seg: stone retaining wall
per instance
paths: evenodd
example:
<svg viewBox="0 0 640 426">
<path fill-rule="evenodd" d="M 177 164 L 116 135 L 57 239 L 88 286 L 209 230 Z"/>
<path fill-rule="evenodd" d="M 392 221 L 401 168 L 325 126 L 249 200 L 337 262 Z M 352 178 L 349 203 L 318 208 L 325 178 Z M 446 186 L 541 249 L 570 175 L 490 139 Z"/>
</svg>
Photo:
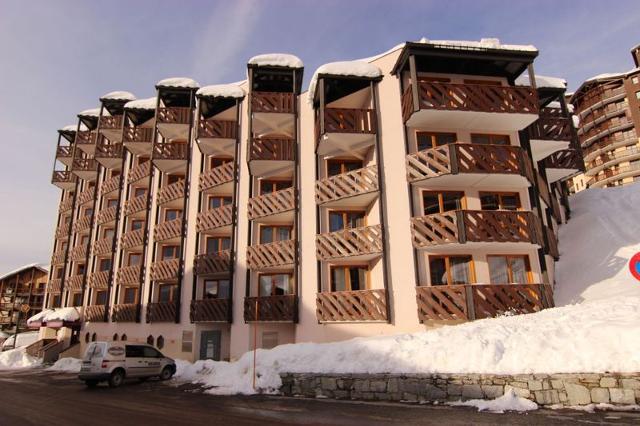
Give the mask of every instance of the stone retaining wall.
<svg viewBox="0 0 640 426">
<path fill-rule="evenodd" d="M 504 394 L 505 390 L 511 388 L 520 396 L 534 401 L 543 406 L 555 405 L 574 406 L 587 405 L 593 403 L 607 403 L 617 405 L 627 405 L 640 403 L 640 374 L 561 374 L 509 375 L 411 374 L 327 374 L 282 374 L 281 393 L 286 396 L 321 397 L 340 399 L 416 402 L 440 402 L 473 399 L 493 399 Z"/>
</svg>

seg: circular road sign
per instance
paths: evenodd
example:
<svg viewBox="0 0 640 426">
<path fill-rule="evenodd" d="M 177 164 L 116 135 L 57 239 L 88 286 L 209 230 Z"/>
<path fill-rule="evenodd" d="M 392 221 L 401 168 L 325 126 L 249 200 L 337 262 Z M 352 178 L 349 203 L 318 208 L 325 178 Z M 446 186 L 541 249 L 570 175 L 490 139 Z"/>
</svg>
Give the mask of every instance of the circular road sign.
<svg viewBox="0 0 640 426">
<path fill-rule="evenodd" d="M 21 312 L 26 314 L 27 313 L 29 312 L 31 308 L 30 307 L 28 304 L 22 304 L 20 308 Z"/>
<path fill-rule="evenodd" d="M 639 281 L 640 281 L 640 252 L 638 253 L 637 253 L 630 259 L 629 264 L 629 268 L 632 275 L 633 276 Z"/>
</svg>

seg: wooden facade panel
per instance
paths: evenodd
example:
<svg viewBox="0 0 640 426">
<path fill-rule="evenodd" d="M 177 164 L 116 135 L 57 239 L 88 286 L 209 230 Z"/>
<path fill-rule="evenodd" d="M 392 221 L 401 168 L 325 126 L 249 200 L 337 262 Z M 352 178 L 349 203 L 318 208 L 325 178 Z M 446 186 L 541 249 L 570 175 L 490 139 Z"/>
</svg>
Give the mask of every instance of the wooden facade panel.
<svg viewBox="0 0 640 426">
<path fill-rule="evenodd" d="M 387 311 L 386 292 L 383 288 L 374 290 L 326 292 L 318 293 L 316 299 L 316 316 L 319 322 L 324 322 L 375 321 L 382 322 L 387 321 Z"/>
<path fill-rule="evenodd" d="M 322 234 L 316 236 L 316 255 L 319 260 L 327 260 L 362 255 L 382 253 L 383 249 L 382 238 L 382 225 L 374 225 L 372 226 L 362 227 Z"/>
<path fill-rule="evenodd" d="M 191 322 L 230 322 L 230 299 L 213 299 L 192 300 L 190 306 L 190 318 Z"/>
<path fill-rule="evenodd" d="M 252 245 L 247 247 L 247 267 L 250 269 L 263 269 L 273 267 L 289 266 L 295 263 L 296 240 L 287 240 L 265 244 Z"/>
<path fill-rule="evenodd" d="M 320 204 L 362 194 L 378 191 L 378 179 L 377 166 L 372 166 L 344 173 L 317 181 L 316 184 L 316 202 Z"/>
<path fill-rule="evenodd" d="M 158 281 L 165 281 L 176 280 L 178 277 L 178 272 L 181 260 L 179 259 L 171 259 L 167 260 L 154 262 L 151 266 L 151 280 Z"/>
<path fill-rule="evenodd" d="M 209 138 L 232 139 L 236 139 L 237 135 L 237 122 L 233 120 L 204 119 L 201 117 L 198 123 L 198 138 Z"/>
<path fill-rule="evenodd" d="M 284 212 L 294 210 L 295 208 L 295 188 L 287 188 L 287 189 L 276 191 L 272 193 L 250 198 L 248 204 L 248 218 L 251 220 Z"/>
<path fill-rule="evenodd" d="M 233 210 L 232 205 L 228 205 L 219 207 L 204 211 L 205 212 L 198 213 L 196 221 L 196 228 L 198 232 L 209 231 L 217 228 L 231 225 L 233 222 Z"/>
<path fill-rule="evenodd" d="M 173 124 L 189 124 L 191 121 L 192 109 L 188 107 L 158 107 L 157 110 L 157 115 L 156 115 L 158 123 Z"/>
<path fill-rule="evenodd" d="M 295 105 L 296 97 L 293 92 L 270 92 L 250 91 L 250 97 L 251 111 L 254 113 L 289 113 L 291 114 L 295 112 L 294 105 Z"/>
<path fill-rule="evenodd" d="M 280 296 L 245 297 L 244 302 L 244 318 L 245 322 L 293 322 L 297 321 L 297 295 L 282 295 Z"/>
<path fill-rule="evenodd" d="M 359 109 L 337 108 L 324 108 L 324 129 L 325 133 L 345 133 L 368 134 L 375 134 L 377 130 L 376 110 L 372 109 Z"/>
<path fill-rule="evenodd" d="M 295 161 L 295 141 L 290 138 L 263 137 L 261 138 L 252 138 L 250 143 L 249 158 L 250 161 L 256 160 Z"/>
</svg>

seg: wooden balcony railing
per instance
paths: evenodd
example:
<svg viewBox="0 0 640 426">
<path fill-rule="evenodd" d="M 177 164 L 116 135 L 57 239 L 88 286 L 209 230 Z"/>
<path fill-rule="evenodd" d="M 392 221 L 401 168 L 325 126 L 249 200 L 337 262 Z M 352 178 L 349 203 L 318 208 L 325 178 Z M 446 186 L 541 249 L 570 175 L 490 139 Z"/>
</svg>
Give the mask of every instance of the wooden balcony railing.
<svg viewBox="0 0 640 426">
<path fill-rule="evenodd" d="M 161 107 L 157 109 L 157 123 L 176 124 L 189 124 L 191 119 L 192 113 L 192 109 L 188 107 Z"/>
<path fill-rule="evenodd" d="M 573 137 L 571 129 L 571 123 L 569 118 L 558 116 L 543 115 L 541 114 L 539 119 L 531 125 L 528 129 L 530 139 L 560 141 L 571 141 Z"/>
<path fill-rule="evenodd" d="M 215 208 L 199 213 L 198 213 L 196 221 L 196 230 L 199 232 L 207 231 L 222 227 L 231 225 L 233 222 L 233 211 L 231 205 L 226 205 L 224 206 Z"/>
<path fill-rule="evenodd" d="M 185 143 L 155 143 L 153 147 L 153 160 L 177 160 L 184 161 L 188 160 L 189 156 L 189 144 Z"/>
<path fill-rule="evenodd" d="M 316 316 L 319 322 L 373 321 L 387 321 L 387 309 L 386 292 L 383 288 L 374 290 L 344 291 L 318 293 L 316 299 Z"/>
<path fill-rule="evenodd" d="M 66 252 L 67 252 L 65 248 L 63 248 L 58 250 L 53 253 L 51 263 L 55 265 L 63 264 L 65 260 Z"/>
<path fill-rule="evenodd" d="M 107 254 L 112 252 L 113 242 L 113 237 L 107 237 L 95 241 L 93 244 L 93 255 L 102 255 Z"/>
<path fill-rule="evenodd" d="M 55 184 L 72 184 L 76 182 L 77 177 L 70 172 L 72 171 L 54 171 L 52 175 L 52 183 Z"/>
<path fill-rule="evenodd" d="M 147 161 L 131 169 L 128 176 L 128 183 L 134 183 L 140 180 L 145 177 L 148 177 L 150 174 L 150 163 L 151 162 Z"/>
<path fill-rule="evenodd" d="M 141 265 L 131 265 L 129 266 L 122 267 L 117 271 L 116 283 L 119 285 L 140 285 L 141 281 L 140 279 L 141 275 Z"/>
<path fill-rule="evenodd" d="M 546 308 L 553 307 L 553 294 L 551 286 L 542 284 L 470 284 L 462 285 L 423 286 L 416 287 L 416 294 L 418 309 L 418 315 L 420 322 L 432 320 L 442 321 L 457 320 L 465 321 L 486 318 L 491 318 L 508 312 L 522 314 L 537 312 Z"/>
<path fill-rule="evenodd" d="M 236 139 L 237 135 L 237 122 L 234 120 L 205 119 L 201 117 L 198 124 L 198 138 L 209 138 L 232 139 Z"/>
<path fill-rule="evenodd" d="M 632 157 L 640 155 L 640 148 L 633 146 L 635 147 L 628 147 L 623 150 L 609 153 L 609 152 L 602 154 L 588 163 L 588 170 L 591 173 L 595 172 L 591 169 L 596 169 L 601 168 L 609 163 L 609 165 L 613 165 L 620 162 L 627 157 Z"/>
<path fill-rule="evenodd" d="M 565 150 L 557 151 L 544 159 L 544 164 L 546 168 L 561 169 L 567 169 L 584 170 L 584 164 L 580 152 L 574 149 L 567 149 Z"/>
<path fill-rule="evenodd" d="M 297 295 L 281 295 L 279 296 L 249 297 L 245 297 L 244 302 L 244 318 L 245 322 L 293 322 L 297 321 Z"/>
<path fill-rule="evenodd" d="M 537 93 L 530 87 L 493 86 L 487 85 L 460 84 L 418 81 L 418 105 L 419 109 L 435 110 L 466 111 L 501 113 L 514 113 L 537 114 L 539 110 Z M 404 121 L 408 120 L 414 111 L 413 98 L 411 108 L 407 108 L 404 112 Z M 411 93 L 411 85 L 405 93 Z M 403 105 L 409 104 L 403 98 Z"/>
<path fill-rule="evenodd" d="M 211 169 L 201 174 L 199 180 L 199 190 L 202 191 L 230 182 L 234 181 L 234 166 L 233 162 L 229 162 L 217 167 Z"/>
<path fill-rule="evenodd" d="M 71 158 L 72 156 L 72 146 L 68 145 L 58 145 L 56 151 L 56 158 L 60 159 L 61 158 Z"/>
<path fill-rule="evenodd" d="M 142 246 L 144 243 L 145 228 L 139 229 L 126 232 L 122 234 L 121 241 L 121 249 L 129 249 L 135 247 Z"/>
<path fill-rule="evenodd" d="M 225 273 L 230 272 L 232 265 L 230 264 L 231 258 L 231 254 L 230 250 L 225 250 L 214 253 L 208 254 L 201 254 L 196 256 L 194 262 L 194 268 L 195 274 L 200 275 L 208 274 Z"/>
<path fill-rule="evenodd" d="M 123 115 L 117 115 L 113 116 L 101 116 L 99 121 L 100 129 L 105 130 L 110 130 L 119 129 L 122 127 L 123 119 Z"/>
<path fill-rule="evenodd" d="M 172 220 L 163 222 L 157 225 L 154 230 L 154 238 L 157 242 L 179 237 L 182 235 L 182 218 Z"/>
<path fill-rule="evenodd" d="M 95 154 L 95 158 L 117 159 L 122 158 L 123 154 L 123 145 L 120 143 L 111 144 L 101 143 L 96 146 Z"/>
<path fill-rule="evenodd" d="M 69 196 L 61 202 L 59 208 L 59 212 L 62 213 L 69 211 L 73 206 L 74 200 L 72 196 Z"/>
<path fill-rule="evenodd" d="M 551 206 L 551 195 L 550 195 L 548 183 L 538 171 L 535 171 L 537 182 L 537 187 L 540 196 L 546 204 L 547 206 Z"/>
<path fill-rule="evenodd" d="M 381 225 L 373 225 L 364 227 L 348 229 L 322 234 L 316 235 L 316 255 L 319 260 L 327 260 L 353 256 L 382 253 L 383 249 L 382 238 L 382 229 Z"/>
<path fill-rule="evenodd" d="M 541 223 L 538 217 L 531 212 L 517 211 L 463 210 L 459 210 L 412 218 L 412 224 L 413 246 L 418 248 L 451 243 L 482 242 L 519 242 L 543 245 Z"/>
<path fill-rule="evenodd" d="M 77 291 L 81 291 L 83 286 L 83 282 L 85 277 L 84 274 L 78 274 L 80 275 L 75 275 L 68 278 L 67 279 L 65 283 L 65 290 Z"/>
<path fill-rule="evenodd" d="M 147 206 L 148 196 L 145 194 L 143 194 L 126 201 L 125 200 L 124 209 L 126 215 L 130 215 L 146 210 Z"/>
<path fill-rule="evenodd" d="M 114 176 L 108 179 L 107 179 L 102 183 L 101 188 L 102 195 L 105 195 L 119 189 L 120 183 L 121 175 L 117 175 L 119 176 Z"/>
<path fill-rule="evenodd" d="M 552 228 L 546 226 L 544 229 L 547 239 L 548 244 L 546 248 L 546 253 L 551 256 L 558 261 L 560 255 L 558 247 L 558 242 L 555 234 Z"/>
<path fill-rule="evenodd" d="M 190 318 L 191 322 L 230 322 L 230 299 L 204 299 L 202 300 L 192 300 L 190 306 Z"/>
<path fill-rule="evenodd" d="M 556 222 L 561 223 L 562 219 L 561 211 L 559 203 L 556 197 L 552 195 L 551 200 L 552 216 L 555 218 Z"/>
<path fill-rule="evenodd" d="M 151 127 L 127 127 L 124 129 L 123 142 L 128 143 L 139 143 L 143 144 L 146 143 L 150 143 L 153 141 L 154 129 Z"/>
<path fill-rule="evenodd" d="M 295 261 L 295 252 L 297 249 L 296 240 L 287 240 L 272 243 L 253 245 L 247 247 L 247 265 L 249 269 L 259 269 L 273 267 L 294 265 Z"/>
<path fill-rule="evenodd" d="M 96 140 L 96 132 L 92 130 L 87 130 L 83 131 L 77 131 L 76 134 L 75 141 L 76 145 L 91 145 L 95 144 Z"/>
<path fill-rule="evenodd" d="M 376 165 L 344 173 L 316 181 L 316 203 L 321 204 L 345 198 L 368 193 L 378 191 L 378 178 L 377 167 Z"/>
<path fill-rule="evenodd" d="M 295 188 L 288 188 L 267 194 L 250 198 L 248 204 L 248 216 L 249 220 L 253 220 L 259 218 L 285 212 L 290 211 L 295 209 Z"/>
<path fill-rule="evenodd" d="M 262 137 L 264 138 L 252 138 L 250 144 L 249 161 L 260 160 L 291 161 L 295 161 L 295 141 L 290 138 Z"/>
<path fill-rule="evenodd" d="M 77 204 L 80 205 L 86 203 L 90 201 L 93 201 L 96 194 L 95 187 L 90 187 L 79 193 L 77 197 Z"/>
<path fill-rule="evenodd" d="M 294 113 L 295 95 L 291 92 L 268 92 L 252 91 L 250 94 L 251 109 L 253 113 Z"/>
<path fill-rule="evenodd" d="M 154 262 L 151 266 L 151 280 L 158 281 L 170 280 L 174 280 L 178 278 L 178 272 L 180 264 L 180 259 L 176 258 L 167 260 Z"/>
<path fill-rule="evenodd" d="M 93 158 L 74 158 L 72 165 L 71 170 L 75 172 L 97 172 L 98 165 L 97 161 Z"/>
<path fill-rule="evenodd" d="M 50 293 L 57 293 L 61 291 L 62 280 L 59 278 L 54 278 L 50 280 L 49 281 L 47 285 L 47 292 Z"/>
<path fill-rule="evenodd" d="M 533 168 L 529 159 L 520 147 L 514 146 L 471 144 L 465 143 L 455 143 L 410 154 L 406 156 L 407 178 L 410 183 L 447 174 L 473 173 L 478 174 L 511 174 L 524 176 L 533 182 Z"/>
<path fill-rule="evenodd" d="M 70 227 L 69 224 L 63 223 L 57 227 L 55 234 L 56 239 L 63 239 L 68 237 Z"/>
<path fill-rule="evenodd" d="M 135 304 L 117 304 L 113 306 L 112 315 L 112 321 L 117 322 L 136 322 L 138 317 L 138 313 L 139 305 Z"/>
<path fill-rule="evenodd" d="M 157 322 L 174 322 L 176 318 L 176 312 L 177 306 L 175 302 L 160 302 L 156 303 L 149 303 L 147 306 L 147 313 L 146 320 L 148 323 Z"/>
<path fill-rule="evenodd" d="M 587 183 L 588 187 L 589 186 L 597 184 L 599 185 L 596 187 L 601 187 L 605 184 L 599 184 L 600 182 L 606 181 L 619 176 L 627 174 L 636 175 L 640 175 L 640 165 L 636 164 L 630 164 L 632 165 L 605 169 L 602 174 L 601 173 L 592 177 Z"/>
<path fill-rule="evenodd" d="M 90 322 L 105 322 L 105 305 L 87 305 L 84 310 L 84 320 Z"/>
<path fill-rule="evenodd" d="M 100 225 L 110 222 L 115 221 L 119 205 L 115 205 L 110 207 L 105 208 L 99 211 L 97 217 L 97 223 Z"/>
<path fill-rule="evenodd" d="M 180 198 L 184 198 L 185 194 L 185 181 L 186 180 L 182 179 L 174 183 L 163 187 L 159 190 L 157 200 L 157 204 L 161 205 Z"/>
<path fill-rule="evenodd" d="M 372 109 L 357 109 L 335 108 L 325 108 L 323 117 L 318 118 L 324 118 L 324 133 L 346 133 L 369 134 L 375 134 L 377 130 L 376 110 Z M 316 131 L 321 132 L 321 127 Z"/>
<path fill-rule="evenodd" d="M 81 218 L 77 219 L 73 226 L 74 230 L 74 232 L 79 233 L 77 232 L 82 232 L 89 229 L 92 225 L 92 215 L 88 215 L 90 216 L 82 216 Z"/>
<path fill-rule="evenodd" d="M 103 271 L 94 272 L 89 275 L 88 283 L 91 288 L 102 289 L 108 289 L 110 272 L 111 271 L 107 270 Z"/>
</svg>

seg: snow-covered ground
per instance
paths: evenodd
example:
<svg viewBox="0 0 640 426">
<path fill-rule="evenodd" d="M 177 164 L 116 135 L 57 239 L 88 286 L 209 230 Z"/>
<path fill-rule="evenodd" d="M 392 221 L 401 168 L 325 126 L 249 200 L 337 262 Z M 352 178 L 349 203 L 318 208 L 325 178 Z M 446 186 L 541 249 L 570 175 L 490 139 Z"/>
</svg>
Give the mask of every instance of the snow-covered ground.
<svg viewBox="0 0 640 426">
<path fill-rule="evenodd" d="M 625 187 L 602 190 L 586 190 L 571 198 L 572 220 L 561 228 L 560 245 L 562 256 L 558 269 L 556 293 L 558 307 L 533 314 L 483 320 L 416 333 L 372 338 L 358 338 L 343 342 L 321 344 L 305 343 L 279 346 L 270 350 L 257 350 L 257 391 L 274 393 L 281 385 L 280 372 L 372 373 L 481 373 L 492 374 L 602 372 L 640 372 L 640 285 L 628 272 L 628 261 L 635 252 L 640 251 L 640 225 L 636 219 L 640 200 L 640 183 Z M 199 361 L 194 364 L 179 361 L 177 379 L 202 384 L 212 394 L 253 393 L 253 355 L 250 351 L 234 362 Z"/>
<path fill-rule="evenodd" d="M 457 406 L 463 406 L 476 407 L 480 411 L 486 411 L 496 413 L 503 413 L 506 411 L 517 411 L 519 412 L 536 410 L 539 406 L 533 401 L 517 396 L 513 389 L 509 389 L 501 396 L 495 399 L 491 400 L 471 399 L 473 400 L 449 402 L 446 405 Z"/>
<path fill-rule="evenodd" d="M 51 366 L 47 370 L 53 371 L 57 371 L 73 373 L 77 373 L 80 371 L 82 360 L 77 358 L 68 357 L 66 358 L 62 358 L 57 361 Z"/>
<path fill-rule="evenodd" d="M 32 368 L 41 364 L 40 360 L 32 357 L 26 353 L 25 348 L 18 348 L 6 351 L 0 353 L 0 371 L 5 370 L 10 370 Z"/>
</svg>

